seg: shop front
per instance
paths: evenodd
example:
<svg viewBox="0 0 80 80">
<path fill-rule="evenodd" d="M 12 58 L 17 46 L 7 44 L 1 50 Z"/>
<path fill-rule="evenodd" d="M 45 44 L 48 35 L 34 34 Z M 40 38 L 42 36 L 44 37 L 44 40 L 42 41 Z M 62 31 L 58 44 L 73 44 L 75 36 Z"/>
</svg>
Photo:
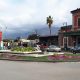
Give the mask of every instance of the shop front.
<svg viewBox="0 0 80 80">
<path fill-rule="evenodd" d="M 75 31 L 71 31 L 71 32 L 64 33 L 64 36 L 67 36 L 69 38 L 67 39 L 71 38 L 71 41 L 70 40 L 68 41 L 68 45 L 71 43 L 72 43 L 71 47 L 72 46 L 80 45 L 80 31 L 76 31 L 75 33 Z"/>
</svg>

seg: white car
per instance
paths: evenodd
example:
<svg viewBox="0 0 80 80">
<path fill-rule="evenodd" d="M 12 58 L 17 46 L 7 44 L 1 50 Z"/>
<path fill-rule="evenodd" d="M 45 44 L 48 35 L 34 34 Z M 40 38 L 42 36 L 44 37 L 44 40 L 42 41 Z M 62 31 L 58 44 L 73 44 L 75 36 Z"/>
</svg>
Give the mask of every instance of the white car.
<svg viewBox="0 0 80 80">
<path fill-rule="evenodd" d="M 50 51 L 61 52 L 61 48 L 57 46 L 53 45 L 51 45 L 47 48 L 45 49 L 48 51 Z"/>
</svg>

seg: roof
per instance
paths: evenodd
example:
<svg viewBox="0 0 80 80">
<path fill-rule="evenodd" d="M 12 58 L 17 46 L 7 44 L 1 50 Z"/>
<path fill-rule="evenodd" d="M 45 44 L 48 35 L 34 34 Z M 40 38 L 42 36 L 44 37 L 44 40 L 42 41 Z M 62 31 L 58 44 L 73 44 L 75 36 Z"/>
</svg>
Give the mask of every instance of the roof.
<svg viewBox="0 0 80 80">
<path fill-rule="evenodd" d="M 70 29 L 72 28 L 72 25 L 68 25 L 66 26 L 62 26 L 61 29 L 67 29 L 65 28 Z"/>
<path fill-rule="evenodd" d="M 38 38 L 43 37 L 45 38 L 46 37 L 58 37 L 58 35 L 54 35 L 48 36 L 50 35 L 46 36 L 48 35 L 44 36 L 41 36 Z"/>
<path fill-rule="evenodd" d="M 80 31 L 74 31 L 76 32 L 72 31 L 69 31 L 71 32 L 66 32 L 65 31 L 64 36 L 80 36 Z"/>
<path fill-rule="evenodd" d="M 78 9 L 71 11 L 72 14 L 80 12 L 80 8 L 76 8 Z"/>
</svg>

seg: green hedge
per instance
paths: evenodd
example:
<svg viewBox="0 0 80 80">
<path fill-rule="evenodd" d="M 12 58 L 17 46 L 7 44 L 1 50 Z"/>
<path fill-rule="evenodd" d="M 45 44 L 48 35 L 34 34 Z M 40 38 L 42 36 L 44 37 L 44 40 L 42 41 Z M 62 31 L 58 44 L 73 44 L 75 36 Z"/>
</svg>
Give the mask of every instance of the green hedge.
<svg viewBox="0 0 80 80">
<path fill-rule="evenodd" d="M 16 47 L 10 50 L 15 51 L 19 51 L 23 52 L 28 51 L 29 52 L 34 51 L 36 50 L 32 47 Z"/>
</svg>

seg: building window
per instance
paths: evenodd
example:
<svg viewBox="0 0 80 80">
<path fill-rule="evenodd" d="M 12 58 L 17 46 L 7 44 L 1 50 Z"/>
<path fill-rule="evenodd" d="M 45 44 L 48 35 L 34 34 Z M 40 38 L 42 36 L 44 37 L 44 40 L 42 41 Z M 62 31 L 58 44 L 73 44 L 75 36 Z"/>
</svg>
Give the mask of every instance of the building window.
<svg viewBox="0 0 80 80">
<path fill-rule="evenodd" d="M 80 29 L 80 18 L 78 18 L 78 26 Z"/>
</svg>

